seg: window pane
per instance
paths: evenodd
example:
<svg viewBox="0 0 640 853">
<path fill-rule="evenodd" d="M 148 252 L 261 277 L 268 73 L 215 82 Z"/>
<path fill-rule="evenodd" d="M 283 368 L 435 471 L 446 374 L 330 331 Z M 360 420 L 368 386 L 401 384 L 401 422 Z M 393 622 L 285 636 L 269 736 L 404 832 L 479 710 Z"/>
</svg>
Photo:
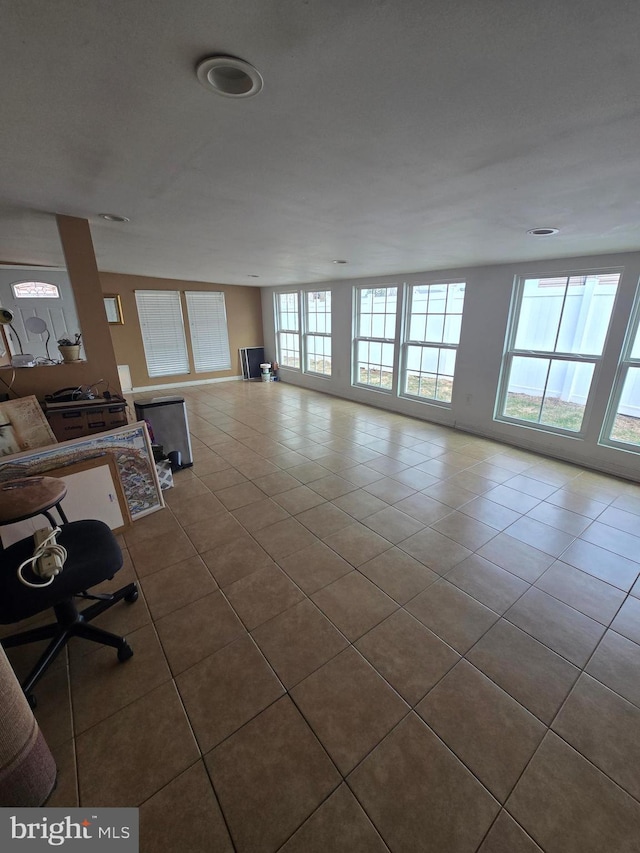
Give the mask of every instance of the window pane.
<svg viewBox="0 0 640 853">
<path fill-rule="evenodd" d="M 404 393 L 428 399 L 451 403 L 456 354 L 455 350 L 443 349 L 435 347 L 408 345 L 407 350 L 407 360 L 404 383 Z"/>
<path fill-rule="evenodd" d="M 630 367 L 625 378 L 622 392 L 615 417 L 610 437 L 614 440 L 640 446 L 640 367 Z M 636 346 L 638 339 L 636 336 Z"/>
<path fill-rule="evenodd" d="M 427 317 L 426 332 L 424 340 L 428 342 L 440 343 L 443 341 L 444 319 L 443 315 L 430 316 Z"/>
<path fill-rule="evenodd" d="M 357 345 L 357 366 L 356 381 L 361 384 L 388 389 L 392 388 L 393 368 L 393 352 L 394 348 L 392 344 L 363 341 L 359 341 Z"/>
<path fill-rule="evenodd" d="M 12 284 L 12 289 L 15 298 L 59 298 L 59 289 L 55 284 L 39 281 L 30 281 Z"/>
<path fill-rule="evenodd" d="M 462 316 L 459 314 L 445 317 L 444 326 L 443 342 L 456 345 L 459 343 L 461 330 Z"/>
<path fill-rule="evenodd" d="M 567 286 L 567 278 L 555 279 L 529 279 L 524 282 L 523 293 L 515 341 L 515 348 L 553 352 L 560 322 Z"/>
<path fill-rule="evenodd" d="M 329 376 L 331 375 L 331 337 L 307 335 L 306 340 L 306 358 L 307 358 L 306 371 L 318 373 Z"/>
<path fill-rule="evenodd" d="M 506 416 L 522 420 L 538 422 L 550 363 L 548 359 L 527 358 L 517 356 L 512 359 L 503 414 Z"/>
<path fill-rule="evenodd" d="M 294 333 L 289 333 L 281 332 L 279 335 L 279 362 L 280 366 L 296 368 L 300 368 L 299 345 L 299 335 Z"/>
</svg>

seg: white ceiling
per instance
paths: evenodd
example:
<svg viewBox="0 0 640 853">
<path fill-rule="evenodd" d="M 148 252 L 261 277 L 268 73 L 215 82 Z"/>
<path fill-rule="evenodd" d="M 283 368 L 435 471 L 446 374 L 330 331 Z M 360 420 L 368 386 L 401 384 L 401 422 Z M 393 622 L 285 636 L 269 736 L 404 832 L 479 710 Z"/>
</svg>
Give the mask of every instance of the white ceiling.
<svg viewBox="0 0 640 853">
<path fill-rule="evenodd" d="M 0 259 L 11 263 L 60 264 L 62 259 L 53 213 L 89 218 L 100 270 L 225 283 L 272 285 L 397 273 L 487 263 L 640 249 L 640 4 L 635 0 L 240 0 L 54 0 L 11 0 L 4 4 L 0 29 Z M 247 101 L 218 97 L 197 83 L 195 64 L 214 53 L 240 56 L 264 74 L 264 90 Z M 557 226 L 559 236 L 536 240 L 525 233 L 534 226 Z M 102 211 L 130 216 L 130 224 L 109 224 L 96 217 Z M 335 258 L 349 259 L 349 266 L 332 265 Z"/>
</svg>

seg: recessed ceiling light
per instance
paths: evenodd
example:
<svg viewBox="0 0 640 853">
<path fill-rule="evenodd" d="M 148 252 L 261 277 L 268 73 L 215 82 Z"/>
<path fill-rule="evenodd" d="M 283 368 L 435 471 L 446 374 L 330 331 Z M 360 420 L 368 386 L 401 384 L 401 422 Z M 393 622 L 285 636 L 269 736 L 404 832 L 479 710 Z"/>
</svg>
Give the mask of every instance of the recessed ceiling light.
<svg viewBox="0 0 640 853">
<path fill-rule="evenodd" d="M 119 215 L 104 213 L 100 213 L 99 217 L 107 221 L 121 223 L 126 222 L 130 222 L 130 218 Z"/>
<path fill-rule="evenodd" d="M 555 235 L 559 233 L 559 229 L 551 227 L 542 227 L 538 228 L 535 228 L 527 231 L 527 235 L 543 237 Z"/>
<path fill-rule="evenodd" d="M 263 89 L 263 77 L 257 69 L 244 60 L 228 56 L 215 56 L 202 60 L 196 67 L 197 77 L 201 84 L 208 89 L 224 97 L 239 98 L 248 98 L 256 95 Z"/>
<path fill-rule="evenodd" d="M 347 260 L 339 259 L 335 259 L 331 262 L 334 264 L 347 264 L 348 262 Z"/>
</svg>

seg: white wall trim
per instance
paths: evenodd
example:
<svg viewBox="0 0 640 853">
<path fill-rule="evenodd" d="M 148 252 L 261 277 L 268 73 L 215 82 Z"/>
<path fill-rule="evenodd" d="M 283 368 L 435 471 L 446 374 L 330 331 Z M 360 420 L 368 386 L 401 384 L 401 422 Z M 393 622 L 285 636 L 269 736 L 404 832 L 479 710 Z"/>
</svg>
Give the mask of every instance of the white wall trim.
<svg viewBox="0 0 640 853">
<path fill-rule="evenodd" d="M 166 384 L 157 384 L 153 385 L 139 386 L 132 388 L 130 393 L 142 392 L 152 390 L 174 389 L 184 386 L 193 386 L 218 383 L 232 381 L 243 380 L 243 377 L 239 375 L 220 378 L 214 378 L 170 383 Z"/>
</svg>

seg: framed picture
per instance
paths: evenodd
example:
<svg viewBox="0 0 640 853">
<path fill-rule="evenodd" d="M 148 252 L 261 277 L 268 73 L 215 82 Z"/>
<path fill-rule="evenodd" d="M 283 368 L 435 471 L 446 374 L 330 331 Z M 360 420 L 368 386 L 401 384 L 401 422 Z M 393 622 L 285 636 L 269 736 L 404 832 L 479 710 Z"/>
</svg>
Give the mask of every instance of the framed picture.
<svg viewBox="0 0 640 853">
<path fill-rule="evenodd" d="M 107 524 L 115 533 L 123 532 L 131 523 L 131 517 L 114 456 L 109 452 L 47 471 L 46 476 L 63 479 L 67 488 L 67 494 L 61 503 L 69 522 L 88 518 L 100 520 Z M 40 515 L 0 527 L 1 542 L 5 548 L 46 525 L 44 517 Z"/>
<path fill-rule="evenodd" d="M 132 521 L 165 507 L 146 424 L 142 421 L 127 426 L 90 436 L 80 437 L 38 450 L 0 458 L 0 482 L 14 478 L 36 474 L 48 474 L 49 471 L 107 453 L 114 457 Z"/>
<path fill-rule="evenodd" d="M 2 457 L 52 444 L 56 439 L 37 399 L 33 394 L 22 398 L 0 402 L 0 457 Z"/>
<path fill-rule="evenodd" d="M 109 324 L 113 324 L 120 325 L 124 324 L 120 295 L 116 294 L 105 294 L 103 297 L 106 315 Z"/>
</svg>

